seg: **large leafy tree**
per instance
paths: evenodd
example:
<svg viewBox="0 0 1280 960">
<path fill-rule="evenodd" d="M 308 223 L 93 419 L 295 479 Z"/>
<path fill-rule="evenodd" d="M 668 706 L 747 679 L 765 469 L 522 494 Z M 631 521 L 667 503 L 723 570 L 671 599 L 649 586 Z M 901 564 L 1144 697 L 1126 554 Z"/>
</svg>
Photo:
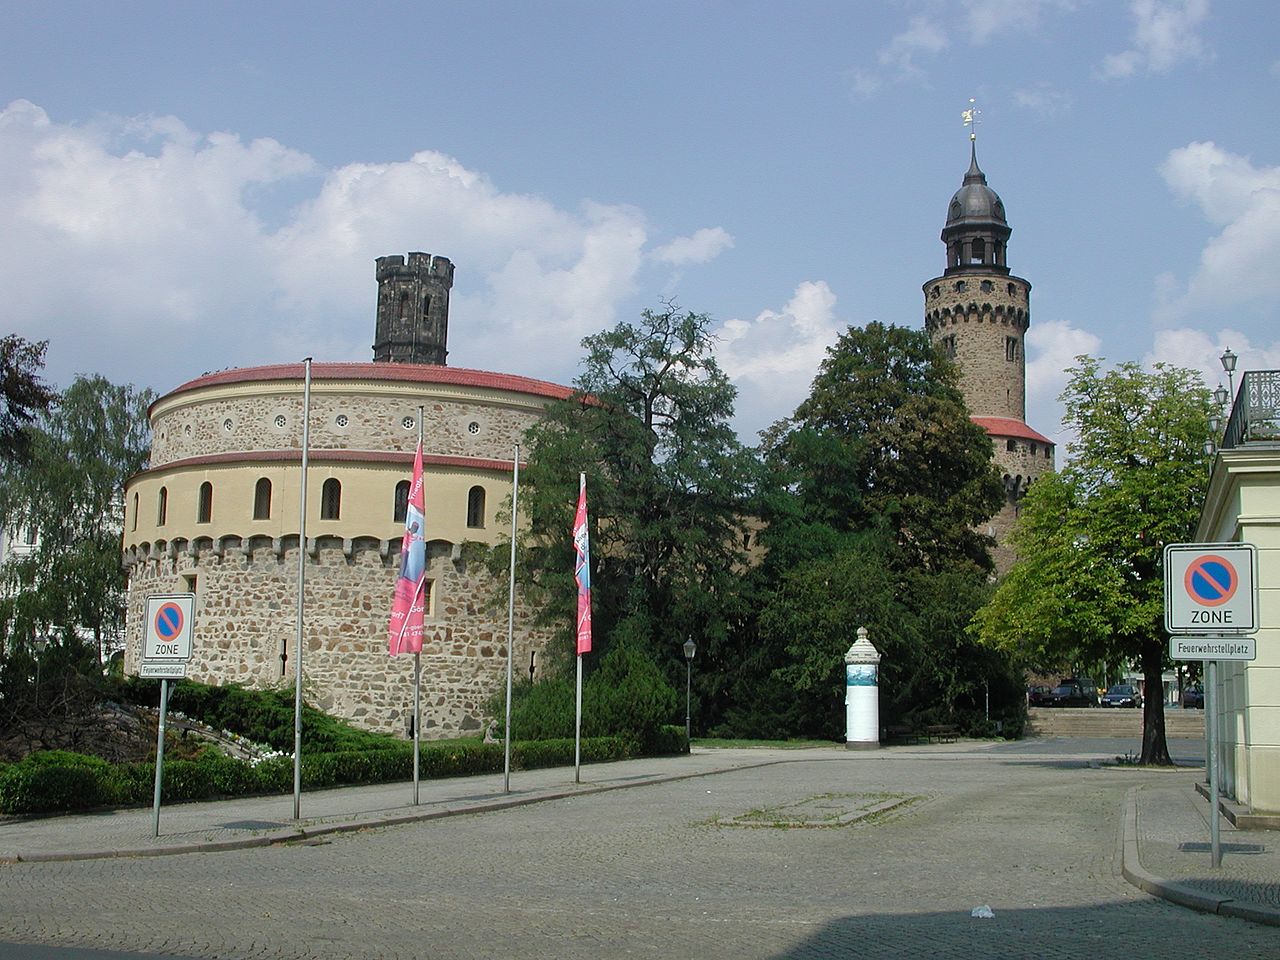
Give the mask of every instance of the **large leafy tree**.
<svg viewBox="0 0 1280 960">
<path fill-rule="evenodd" d="M 39 372 L 43 369 L 47 341 L 33 343 L 11 333 L 0 340 L 0 461 L 7 463 L 25 460 L 30 444 L 28 429 L 37 416 L 47 411 L 57 394 L 43 382 Z"/>
<path fill-rule="evenodd" d="M 758 623 L 746 623 L 733 658 L 739 668 L 716 693 L 716 712 L 726 733 L 761 736 L 771 731 L 833 736 L 841 723 L 842 657 L 859 625 L 867 625 L 884 656 L 881 689 L 884 720 L 890 724 L 910 713 L 957 719 L 959 712 L 975 709 L 989 680 L 1008 687 L 1000 660 L 979 652 L 963 633 L 970 614 L 986 600 L 990 567 L 986 538 L 976 531 L 1002 504 L 1003 488 L 991 462 L 992 447 L 984 431 L 971 421 L 957 385 L 956 370 L 922 331 L 875 324 L 849 329 L 829 351 L 804 402 L 765 436 L 767 479 L 761 502 L 767 558 L 750 576 L 761 610 Z"/>
<path fill-rule="evenodd" d="M 1012 538 L 1020 559 L 970 628 L 982 642 L 1037 663 L 1077 660 L 1124 660 L 1140 663 L 1148 691 L 1161 691 L 1167 639 L 1163 629 L 1163 548 L 1166 543 L 1186 541 L 1193 537 L 1209 475 L 1204 446 L 1210 435 L 1211 398 L 1196 372 L 1162 364 L 1149 371 L 1129 362 L 1105 372 L 1097 358 L 1079 357 L 1062 398 L 1066 406 L 1065 425 L 1076 434 L 1061 472 L 1043 477 L 1030 488 Z M 1141 762 L 1169 764 L 1161 696 L 1146 697 Z"/>
<path fill-rule="evenodd" d="M 547 622 L 569 632 L 574 621 L 573 547 L 570 537 L 580 473 L 586 473 L 589 500 L 595 637 L 601 650 L 616 640 L 634 641 L 674 671 L 684 639 L 712 642 L 723 637 L 732 618 L 743 554 L 743 522 L 756 473 L 754 456 L 738 442 L 730 422 L 736 390 L 714 360 L 708 316 L 668 305 L 643 312 L 637 323 L 624 322 L 583 340 L 586 353 L 573 397 L 550 407 L 545 418 L 529 433 L 530 461 L 522 477 L 521 512 L 529 524 L 521 556 L 523 576 Z"/>
<path fill-rule="evenodd" d="M 30 428 L 27 462 L 10 466 L 0 483 L 0 523 L 8 530 L 31 530 L 35 535 L 35 549 L 27 555 L 13 558 L 4 566 L 4 597 L 0 601 L 0 627 L 6 640 L 53 636 L 70 645 L 83 636 L 91 637 L 99 659 L 118 638 L 123 626 L 125 579 L 120 562 L 120 541 L 125 515 L 123 489 L 126 479 L 145 465 L 149 443 L 147 408 L 154 396 L 150 391 L 114 385 L 99 376 L 78 378 Z"/>
<path fill-rule="evenodd" d="M 938 570 L 960 565 L 990 570 L 989 539 L 977 530 L 999 509 L 1004 494 L 992 461 L 992 446 L 984 430 L 971 421 L 958 386 L 957 371 L 923 331 L 872 323 L 863 328 L 850 328 L 827 353 L 809 393 L 791 418 L 772 427 L 765 446 L 774 485 L 770 514 L 771 544 L 784 551 L 787 562 L 798 559 L 787 550 L 788 544 L 808 545 L 814 556 L 828 551 L 839 535 L 871 529 L 880 530 L 899 547 L 897 556 L 909 566 Z"/>
</svg>

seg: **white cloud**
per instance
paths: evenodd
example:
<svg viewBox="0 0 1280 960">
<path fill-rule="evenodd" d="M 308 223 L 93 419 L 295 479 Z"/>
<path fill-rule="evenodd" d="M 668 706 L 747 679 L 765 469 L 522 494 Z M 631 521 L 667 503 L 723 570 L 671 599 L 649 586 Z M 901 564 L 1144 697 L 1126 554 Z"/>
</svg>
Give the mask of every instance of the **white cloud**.
<svg viewBox="0 0 1280 960">
<path fill-rule="evenodd" d="M 1221 315 L 1223 307 L 1271 304 L 1280 293 L 1280 272 L 1274 267 L 1280 260 L 1280 166 L 1256 167 L 1248 158 L 1232 154 L 1211 143 L 1194 143 L 1172 151 L 1159 170 L 1177 198 L 1197 205 L 1208 222 L 1223 229 L 1203 248 L 1198 266 L 1183 289 L 1169 275 L 1158 279 L 1156 319 L 1167 324 L 1207 310 Z"/>
<path fill-rule="evenodd" d="M 1075 366 L 1076 357 L 1083 355 L 1097 356 L 1102 344 L 1096 335 L 1063 321 L 1047 321 L 1033 324 L 1027 334 L 1026 392 L 1027 423 L 1053 440 L 1063 449 L 1068 438 L 1061 427 L 1064 406 L 1057 400 L 1067 383 L 1068 371 Z"/>
<path fill-rule="evenodd" d="M 877 54 L 877 69 L 856 68 L 849 72 L 855 94 L 865 98 L 872 95 L 880 89 L 886 81 L 894 82 L 917 77 L 922 73 L 917 61 L 920 56 L 934 56 L 947 48 L 950 44 L 945 25 L 939 20 L 920 14 L 911 19 L 906 29 L 895 35 Z"/>
<path fill-rule="evenodd" d="M 1280 369 L 1280 338 L 1269 344 L 1254 344 L 1248 336 L 1239 330 L 1224 329 L 1209 333 L 1193 327 L 1156 331 L 1151 350 L 1143 358 L 1144 365 L 1151 367 L 1158 361 L 1199 371 L 1208 387 L 1213 390 L 1220 384 L 1226 387 L 1231 381 L 1223 369 L 1220 358 L 1223 352 L 1229 348 L 1238 356 L 1234 384 L 1239 389 L 1242 373 L 1251 370 L 1269 370 Z"/>
<path fill-rule="evenodd" d="M 706 263 L 712 260 L 725 250 L 733 246 L 733 237 L 721 227 L 700 229 L 690 236 L 677 238 L 654 250 L 652 256 L 655 260 L 675 266 Z"/>
<path fill-rule="evenodd" d="M 715 332 L 719 341 L 716 352 L 721 366 L 739 389 L 737 409 L 737 426 L 744 435 L 758 431 L 778 419 L 789 415 L 805 397 L 829 346 L 833 345 L 847 325 L 835 317 L 836 296 L 824 281 L 806 281 L 799 284 L 787 304 L 779 310 L 764 309 L 751 321 L 733 319 L 725 322 Z"/>
<path fill-rule="evenodd" d="M 983 44 L 997 34 L 1024 33 L 1038 29 L 1043 11 L 1048 8 L 1070 11 L 1075 9 L 1074 0 L 964 0 L 964 27 L 971 41 L 976 44 Z"/>
<path fill-rule="evenodd" d="M 1131 47 L 1120 53 L 1107 56 L 1099 70 L 1100 77 L 1111 79 L 1129 77 L 1139 72 L 1164 73 L 1187 61 L 1205 62 L 1213 58 L 1197 31 L 1208 15 L 1208 0 L 1132 0 L 1130 14 L 1135 23 Z"/>
<path fill-rule="evenodd" d="M 510 193 L 453 158 L 427 150 L 393 164 L 354 163 L 324 171 L 308 156 L 267 138 L 246 143 L 232 133 L 201 134 L 174 118 L 103 118 L 91 124 L 59 124 L 33 103 L 19 100 L 0 110 L 0 275 L 13 331 L 50 342 L 48 376 L 59 385 L 80 371 L 167 389 L 207 370 L 316 356 L 318 360 L 370 360 L 375 296 L 373 259 L 420 249 L 449 256 L 457 267 L 450 328 L 450 362 L 566 381 L 574 376 L 582 336 L 611 325 L 651 255 L 645 216 L 636 208 L 585 201 L 570 211 L 541 198 Z M 722 228 L 708 228 L 666 244 L 659 259 L 672 264 L 701 264 L 733 242 Z M 287 207 L 273 200 L 283 187 L 306 198 Z"/>
<path fill-rule="evenodd" d="M 1056 117 L 1070 111 L 1074 105 L 1074 97 L 1066 91 L 1055 88 L 1043 81 L 1030 87 L 1014 91 L 1013 95 L 1015 103 L 1043 117 Z"/>
</svg>

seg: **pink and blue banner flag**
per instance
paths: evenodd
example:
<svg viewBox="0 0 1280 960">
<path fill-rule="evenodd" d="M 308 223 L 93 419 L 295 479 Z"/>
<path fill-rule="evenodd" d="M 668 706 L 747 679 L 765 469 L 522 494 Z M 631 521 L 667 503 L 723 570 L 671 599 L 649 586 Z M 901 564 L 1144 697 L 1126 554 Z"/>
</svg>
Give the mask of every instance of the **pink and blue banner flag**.
<svg viewBox="0 0 1280 960">
<path fill-rule="evenodd" d="M 401 552 L 401 564 L 395 587 L 389 625 L 389 653 L 393 656 L 403 653 L 419 653 L 423 643 L 426 591 L 425 498 L 423 488 L 423 450 L 420 442 L 415 455 L 412 481 L 409 493 Z"/>
<path fill-rule="evenodd" d="M 580 480 L 580 491 L 573 531 L 573 538 L 576 555 L 575 574 L 578 595 L 576 636 L 577 652 L 579 656 L 590 652 L 592 639 L 590 582 L 590 562 L 585 475 Z"/>
</svg>

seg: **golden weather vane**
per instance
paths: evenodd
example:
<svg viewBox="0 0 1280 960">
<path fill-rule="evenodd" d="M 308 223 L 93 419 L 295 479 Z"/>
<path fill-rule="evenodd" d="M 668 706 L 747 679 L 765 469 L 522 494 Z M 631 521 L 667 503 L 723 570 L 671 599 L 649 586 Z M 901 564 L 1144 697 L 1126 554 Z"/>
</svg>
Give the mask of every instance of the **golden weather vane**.
<svg viewBox="0 0 1280 960">
<path fill-rule="evenodd" d="M 974 98 L 969 98 L 970 107 L 962 112 L 962 116 L 964 125 L 971 128 L 970 133 L 970 141 L 976 140 L 976 132 L 981 112 L 976 106 L 976 102 Z"/>
</svg>

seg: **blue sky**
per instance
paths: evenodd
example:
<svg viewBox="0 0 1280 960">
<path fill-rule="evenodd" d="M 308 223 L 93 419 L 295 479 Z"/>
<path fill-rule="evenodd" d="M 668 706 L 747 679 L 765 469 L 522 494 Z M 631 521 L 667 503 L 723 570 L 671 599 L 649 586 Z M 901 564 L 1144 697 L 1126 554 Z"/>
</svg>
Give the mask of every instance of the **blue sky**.
<svg viewBox="0 0 1280 960">
<path fill-rule="evenodd" d="M 1280 369 L 1280 12 L 1262 0 L 970 0 L 966 2 L 693 2 L 75 3 L 50 0 L 0 8 L 0 273 L 5 330 L 49 341 L 48 377 L 63 386 L 79 371 L 167 390 L 206 371 L 277 361 L 371 359 L 376 256 L 420 250 L 449 256 L 458 266 L 450 322 L 450 364 L 571 382 L 585 336 L 669 298 L 714 318 L 720 362 L 740 388 L 738 425 L 745 439 L 795 408 L 840 330 L 872 321 L 920 326 L 923 283 L 945 267 L 939 232 L 969 160 L 961 110 L 976 98 L 979 160 L 1009 212 L 1011 270 L 1034 284 L 1028 351 L 1028 422 L 1061 441 L 1057 398 L 1075 354 L 1193 366 L 1216 386 L 1222 348 L 1231 346 L 1244 369 Z"/>
</svg>

